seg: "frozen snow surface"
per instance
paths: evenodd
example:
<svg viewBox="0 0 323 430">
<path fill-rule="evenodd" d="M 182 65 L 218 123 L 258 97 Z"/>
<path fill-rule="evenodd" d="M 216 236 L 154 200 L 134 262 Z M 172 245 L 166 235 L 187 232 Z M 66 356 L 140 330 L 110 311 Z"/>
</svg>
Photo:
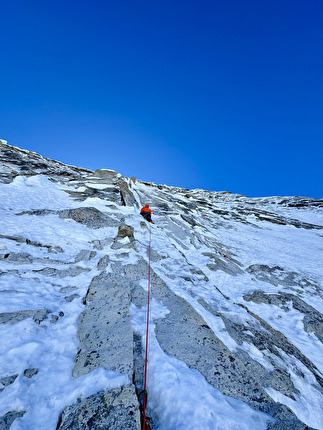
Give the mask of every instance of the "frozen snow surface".
<svg viewBox="0 0 323 430">
<path fill-rule="evenodd" d="M 9 146 L 1 139 L 0 149 L 0 429 L 40 430 L 102 428 L 120 428 L 120 421 L 125 420 L 122 428 L 140 429 L 139 403 L 134 404 L 138 414 L 133 413 L 133 397 L 121 391 L 129 386 L 138 394 L 143 387 L 144 356 L 146 325 L 149 247 L 150 243 L 151 281 L 147 413 L 151 419 L 151 428 L 162 430 L 202 430 L 323 429 L 323 269 L 323 201 L 302 197 L 273 197 L 252 199 L 228 193 L 160 186 L 126 178 L 109 169 L 94 172 L 46 159 L 37 154 Z M 140 207 L 150 203 L 155 224 L 147 224 L 139 215 Z M 119 388 L 121 392 L 118 403 L 113 395 Z M 103 395 L 107 414 L 102 408 Z M 112 419 L 113 410 L 121 407 Z M 92 409 L 91 419 L 86 417 Z"/>
</svg>

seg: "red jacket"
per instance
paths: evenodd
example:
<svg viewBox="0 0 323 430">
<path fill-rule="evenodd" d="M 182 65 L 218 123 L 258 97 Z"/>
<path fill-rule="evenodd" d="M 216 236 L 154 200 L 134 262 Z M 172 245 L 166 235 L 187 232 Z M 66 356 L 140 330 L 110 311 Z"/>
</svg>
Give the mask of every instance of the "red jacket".
<svg viewBox="0 0 323 430">
<path fill-rule="evenodd" d="M 141 212 L 141 214 L 145 212 L 149 213 L 151 216 L 152 211 L 151 213 L 151 209 L 150 209 L 148 204 L 146 204 L 141 210 L 140 214 Z"/>
</svg>

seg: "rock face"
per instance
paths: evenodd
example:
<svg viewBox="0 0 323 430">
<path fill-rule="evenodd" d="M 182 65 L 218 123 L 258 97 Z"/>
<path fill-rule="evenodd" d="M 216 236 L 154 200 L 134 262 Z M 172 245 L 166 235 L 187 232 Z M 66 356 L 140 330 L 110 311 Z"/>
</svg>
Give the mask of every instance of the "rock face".
<svg viewBox="0 0 323 430">
<path fill-rule="evenodd" d="M 76 377 L 88 373 L 97 367 L 104 367 L 104 368 L 127 374 L 131 381 L 133 372 L 133 349 L 132 342 L 133 338 L 131 325 L 129 308 L 130 302 L 130 291 L 129 284 L 116 273 L 106 273 L 103 271 L 100 275 L 94 278 L 91 283 L 85 298 L 86 309 L 81 314 L 79 327 L 80 349 L 77 355 L 76 362 L 73 372 L 73 376 Z"/>
<path fill-rule="evenodd" d="M 81 177 L 90 174 L 90 170 L 69 166 L 59 162 L 45 158 L 35 153 L 4 144 L 2 139 L 0 144 L 1 148 L 1 161 L 3 166 L 2 175 L 2 180 L 6 183 L 12 182 L 13 178 L 20 174 L 27 175 L 42 174 L 67 177 Z"/>
<path fill-rule="evenodd" d="M 51 311 L 49 311 L 45 309 L 40 309 L 42 310 L 25 310 L 14 312 L 5 312 L 0 314 L 0 324 L 15 324 L 21 321 L 26 319 L 31 318 L 38 324 L 43 321 L 50 312 Z"/>
<path fill-rule="evenodd" d="M 160 186 L 124 177 L 112 170 L 104 169 L 93 172 L 46 159 L 37 154 L 11 147 L 0 141 L 0 217 L 7 220 L 0 229 L 0 335 L 2 341 L 0 360 L 0 429 L 18 428 L 60 430 L 111 429 L 141 429 L 140 402 L 142 398 L 148 278 L 150 273 L 151 301 L 148 397 L 147 413 L 152 420 L 151 427 L 158 429 L 216 430 L 224 428 L 287 430 L 323 429 L 323 361 L 322 273 L 319 259 L 323 234 L 323 201 L 302 197 L 279 197 L 251 199 L 238 195 Z M 138 212 L 140 207 L 148 202 L 153 211 L 154 227 L 143 221 Z M 226 406 L 218 406 L 223 398 Z M 201 382 L 194 386 L 195 377 Z"/>
<path fill-rule="evenodd" d="M 135 430 L 140 430 L 140 416 L 138 406 L 138 399 L 133 385 L 131 386 L 126 385 L 120 388 L 114 389 L 100 395 L 93 395 L 82 402 L 68 407 L 64 410 L 62 416 L 58 425 L 57 430 L 84 430 L 91 429 L 114 430 L 124 429 Z"/>
</svg>

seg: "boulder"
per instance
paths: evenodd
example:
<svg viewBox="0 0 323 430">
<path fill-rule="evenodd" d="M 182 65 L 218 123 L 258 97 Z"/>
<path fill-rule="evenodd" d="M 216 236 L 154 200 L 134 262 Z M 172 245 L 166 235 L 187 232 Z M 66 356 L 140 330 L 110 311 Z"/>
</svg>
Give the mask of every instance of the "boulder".
<svg viewBox="0 0 323 430">
<path fill-rule="evenodd" d="M 107 169 L 96 169 L 92 176 L 95 177 L 102 179 L 106 181 L 107 180 L 112 182 L 117 178 L 118 174 L 118 173 L 113 170 Z"/>
<path fill-rule="evenodd" d="M 104 227 L 111 226 L 111 218 L 101 212 L 97 209 L 93 207 L 81 207 L 79 208 L 59 211 L 59 217 L 63 219 L 71 219 L 90 228 L 95 229 L 103 228 Z"/>
</svg>

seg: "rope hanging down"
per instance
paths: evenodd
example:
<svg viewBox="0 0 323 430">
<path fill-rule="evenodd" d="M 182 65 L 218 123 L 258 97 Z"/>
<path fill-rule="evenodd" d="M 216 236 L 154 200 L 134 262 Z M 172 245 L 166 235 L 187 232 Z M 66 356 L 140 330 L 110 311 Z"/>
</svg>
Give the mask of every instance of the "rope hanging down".
<svg viewBox="0 0 323 430">
<path fill-rule="evenodd" d="M 148 277 L 147 300 L 147 318 L 146 335 L 146 339 L 145 362 L 144 382 L 143 399 L 143 430 L 147 430 L 150 429 L 150 425 L 148 420 L 146 418 L 147 393 L 147 378 L 148 356 L 148 340 L 149 330 L 150 308 L 150 260 L 151 238 L 151 226 L 150 229 L 150 233 L 148 251 L 148 256 L 149 261 L 148 270 Z"/>
</svg>

